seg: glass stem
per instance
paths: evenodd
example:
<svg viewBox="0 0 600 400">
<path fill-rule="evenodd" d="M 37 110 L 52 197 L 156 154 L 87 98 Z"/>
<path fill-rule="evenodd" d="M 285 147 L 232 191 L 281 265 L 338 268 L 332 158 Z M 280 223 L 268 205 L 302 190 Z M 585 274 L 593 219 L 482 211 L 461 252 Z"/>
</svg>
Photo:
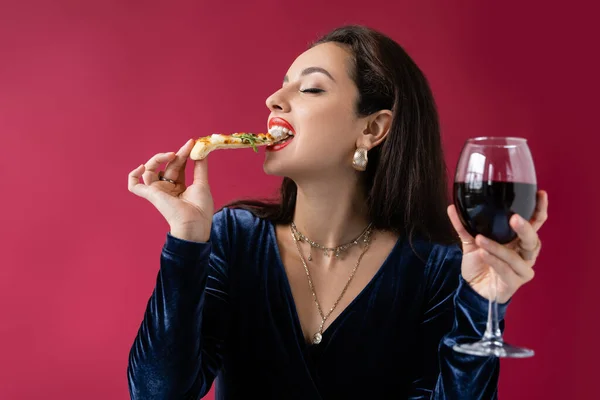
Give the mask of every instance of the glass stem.
<svg viewBox="0 0 600 400">
<path fill-rule="evenodd" d="M 492 278 L 490 280 L 490 297 L 488 309 L 488 318 L 487 322 L 486 331 L 484 335 L 484 340 L 490 340 L 502 342 L 503 341 L 501 332 L 499 327 L 498 312 L 497 294 L 498 280 L 498 276 L 496 272 L 492 269 L 490 269 L 490 273 L 492 274 Z"/>
</svg>

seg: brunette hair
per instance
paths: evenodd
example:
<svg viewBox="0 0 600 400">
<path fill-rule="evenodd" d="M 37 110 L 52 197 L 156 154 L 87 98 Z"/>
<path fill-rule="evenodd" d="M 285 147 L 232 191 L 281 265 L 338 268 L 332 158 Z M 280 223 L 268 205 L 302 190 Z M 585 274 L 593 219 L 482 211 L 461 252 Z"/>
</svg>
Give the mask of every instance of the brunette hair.
<svg viewBox="0 0 600 400">
<path fill-rule="evenodd" d="M 383 109 L 392 110 L 393 116 L 390 131 L 382 144 L 370 150 L 367 170 L 363 172 L 369 216 L 376 229 L 388 230 L 412 239 L 417 236 L 436 242 L 445 244 L 458 243 L 458 237 L 450 222 L 446 212 L 449 201 L 447 171 L 441 141 L 438 113 L 428 81 L 417 65 L 399 44 L 387 36 L 373 29 L 358 25 L 349 25 L 335 29 L 319 39 L 310 46 L 332 42 L 346 47 L 352 53 L 352 64 L 350 74 L 358 89 L 356 112 L 361 116 L 366 116 Z M 277 224 L 288 224 L 292 222 L 296 202 L 297 186 L 290 178 L 283 178 L 278 200 L 243 199 L 232 202 L 222 207 L 239 208 L 251 211 L 254 215 Z"/>
</svg>

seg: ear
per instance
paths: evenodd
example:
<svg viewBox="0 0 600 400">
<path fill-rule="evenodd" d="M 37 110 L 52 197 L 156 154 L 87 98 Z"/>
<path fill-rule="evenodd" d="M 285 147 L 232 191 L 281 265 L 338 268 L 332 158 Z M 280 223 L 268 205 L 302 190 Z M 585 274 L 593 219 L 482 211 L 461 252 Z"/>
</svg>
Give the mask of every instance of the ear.
<svg viewBox="0 0 600 400">
<path fill-rule="evenodd" d="M 367 124 L 366 128 L 357 140 L 357 147 L 365 147 L 369 150 L 379 145 L 385 139 L 389 132 L 392 120 L 392 111 L 388 110 L 381 110 L 372 114 L 366 118 Z"/>
</svg>

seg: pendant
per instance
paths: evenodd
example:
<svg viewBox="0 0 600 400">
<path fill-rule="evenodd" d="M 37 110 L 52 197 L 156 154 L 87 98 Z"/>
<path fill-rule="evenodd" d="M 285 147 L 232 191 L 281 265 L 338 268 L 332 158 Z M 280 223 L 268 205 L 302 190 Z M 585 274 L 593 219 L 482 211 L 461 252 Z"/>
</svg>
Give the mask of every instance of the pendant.
<svg viewBox="0 0 600 400">
<path fill-rule="evenodd" d="M 308 260 L 308 261 L 312 261 L 312 253 L 309 253 Z"/>
<path fill-rule="evenodd" d="M 318 332 L 314 334 L 312 343 L 316 345 L 317 344 L 319 344 L 322 340 L 322 336 L 320 332 Z"/>
</svg>

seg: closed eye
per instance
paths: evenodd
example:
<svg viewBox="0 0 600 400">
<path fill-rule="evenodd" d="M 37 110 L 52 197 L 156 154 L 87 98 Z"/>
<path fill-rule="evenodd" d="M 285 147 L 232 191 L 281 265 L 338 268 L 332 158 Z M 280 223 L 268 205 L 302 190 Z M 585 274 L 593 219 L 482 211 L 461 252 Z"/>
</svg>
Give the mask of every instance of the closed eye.
<svg viewBox="0 0 600 400">
<path fill-rule="evenodd" d="M 299 90 L 303 93 L 319 93 L 324 92 L 324 90 L 316 88 L 310 88 L 301 90 Z"/>
</svg>

